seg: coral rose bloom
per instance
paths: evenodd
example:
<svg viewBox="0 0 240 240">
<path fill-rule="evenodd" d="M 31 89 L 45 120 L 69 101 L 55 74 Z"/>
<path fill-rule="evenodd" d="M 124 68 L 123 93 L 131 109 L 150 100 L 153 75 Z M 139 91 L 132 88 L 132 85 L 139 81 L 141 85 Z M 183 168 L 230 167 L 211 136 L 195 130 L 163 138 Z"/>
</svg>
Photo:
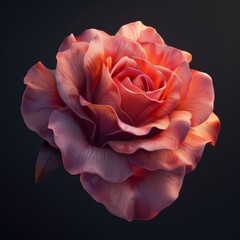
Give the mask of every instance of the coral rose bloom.
<svg viewBox="0 0 240 240">
<path fill-rule="evenodd" d="M 49 70 L 40 61 L 29 70 L 24 80 L 27 87 L 23 97 L 22 108 L 22 114 L 27 127 L 36 132 L 54 148 L 60 150 L 62 162 L 65 170 L 72 174 L 80 174 L 80 180 L 84 189 L 98 202 L 102 203 L 111 213 L 129 221 L 136 219 L 151 219 L 168 206 L 178 197 L 185 174 L 193 170 L 199 162 L 206 143 L 215 144 L 220 126 L 219 120 L 213 112 L 214 91 L 211 77 L 205 73 L 190 69 L 191 54 L 166 45 L 161 37 L 154 28 L 145 26 L 139 21 L 122 26 L 114 37 L 102 31 L 94 29 L 85 30 L 80 36 L 69 35 L 58 49 L 56 70 Z"/>
</svg>

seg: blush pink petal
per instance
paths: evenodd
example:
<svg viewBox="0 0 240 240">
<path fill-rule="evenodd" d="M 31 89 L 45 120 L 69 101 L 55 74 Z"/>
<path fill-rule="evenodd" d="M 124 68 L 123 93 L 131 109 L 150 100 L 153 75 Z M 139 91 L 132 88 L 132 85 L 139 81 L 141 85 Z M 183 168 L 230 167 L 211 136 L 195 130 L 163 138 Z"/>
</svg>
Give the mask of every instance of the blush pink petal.
<svg viewBox="0 0 240 240">
<path fill-rule="evenodd" d="M 185 100 L 181 101 L 179 105 L 177 107 L 178 110 L 188 111 L 192 114 L 192 118 L 191 120 L 192 126 L 196 126 L 204 122 L 209 116 L 212 112 L 213 111 L 214 93 L 213 85 L 211 77 L 205 73 L 194 70 L 191 70 L 192 78 L 192 79 L 188 94 Z"/>
<path fill-rule="evenodd" d="M 101 105 L 109 105 L 113 107 L 121 120 L 126 122 L 127 123 L 132 123 L 128 115 L 120 109 L 121 97 L 117 86 L 110 75 L 109 70 L 108 72 L 109 67 L 104 64 L 102 64 L 101 75 L 98 82 L 97 82 L 93 93 L 92 102 Z"/>
<path fill-rule="evenodd" d="M 156 31 L 154 28 L 146 26 L 140 21 L 136 21 L 122 26 L 119 30 L 116 35 L 119 35 L 124 36 L 134 41 L 136 41 L 140 43 L 145 42 L 154 42 L 160 44 L 164 44 L 164 42 L 162 38 Z"/>
<path fill-rule="evenodd" d="M 71 46 L 71 48 L 63 52 L 58 53 L 57 56 L 56 79 L 58 91 L 61 97 L 68 107 L 70 107 L 80 118 L 85 119 L 88 123 L 90 127 L 92 134 L 94 134 L 95 125 L 91 119 L 86 116 L 83 111 L 79 102 L 79 95 L 85 93 L 86 78 L 84 73 L 83 60 L 85 54 L 88 48 L 88 44 L 84 43 L 76 43 Z"/>
<path fill-rule="evenodd" d="M 220 124 L 219 120 L 213 112 L 205 122 L 198 126 L 190 128 L 190 130 L 187 136 L 178 149 L 174 150 L 165 149 L 151 152 L 143 150 L 139 150 L 129 156 L 129 160 L 134 164 L 140 168 L 146 169 L 150 171 L 154 171 L 160 169 L 164 169 L 170 171 L 180 167 L 186 167 L 186 171 L 189 172 L 193 170 L 197 165 L 201 158 L 204 148 L 207 143 L 215 144 L 217 139 L 220 128 Z"/>
<path fill-rule="evenodd" d="M 131 78 L 135 77 L 138 72 L 139 72 L 138 68 L 138 64 L 135 61 L 135 60 L 126 56 L 124 56 L 118 61 L 116 63 L 112 68 L 110 73 L 112 77 L 116 77 L 115 76 L 119 78 L 129 77 Z M 124 74 L 123 72 L 126 70 L 128 71 L 128 69 L 131 70 L 135 70 L 134 74 L 132 77 L 131 75 L 131 71 L 130 71 Z M 130 75 L 128 75 L 129 73 Z"/>
<path fill-rule="evenodd" d="M 97 84 L 99 80 L 100 71 L 103 63 L 105 59 L 105 56 L 103 44 L 103 40 L 101 37 L 97 36 L 89 43 L 89 46 L 87 52 L 85 53 L 84 60 L 84 68 L 86 73 L 87 83 L 87 88 L 88 100 L 90 100 L 92 92 L 94 91 Z"/>
<path fill-rule="evenodd" d="M 95 29 L 87 29 L 80 35 L 76 37 L 72 34 L 71 34 L 66 38 L 64 40 L 60 46 L 59 48 L 59 52 L 65 51 L 65 50 L 69 49 L 72 45 L 74 43 L 80 42 L 84 42 L 88 43 L 96 37 L 98 36 L 105 37 L 109 37 L 110 35 L 103 31 Z"/>
<path fill-rule="evenodd" d="M 154 151 L 164 149 L 176 150 L 187 135 L 190 128 L 190 121 L 191 115 L 189 112 L 179 111 L 174 111 L 170 116 L 170 123 L 168 128 L 162 131 L 158 134 L 152 137 L 128 141 L 120 141 L 122 140 L 116 141 L 117 140 L 112 141 L 108 141 L 108 143 L 116 152 L 129 154 L 133 153 L 139 149 L 144 149 L 148 151 Z"/>
<path fill-rule="evenodd" d="M 177 74 L 182 83 L 181 94 L 181 98 L 185 98 L 188 92 L 191 80 L 191 75 L 188 62 L 187 61 L 181 51 L 175 48 L 165 45 L 166 44 L 161 45 L 154 43 L 143 43 L 142 45 L 145 50 L 146 50 L 147 56 L 148 61 L 155 65 L 166 68 L 172 71 Z"/>
<path fill-rule="evenodd" d="M 116 153 L 112 150 L 108 148 L 99 148 L 91 145 L 84 132 L 81 126 L 81 122 L 71 110 L 67 108 L 64 108 L 58 111 L 54 111 L 50 119 L 49 128 L 53 130 L 54 136 L 55 141 L 61 152 L 63 161 L 64 168 L 71 174 L 79 174 L 85 172 L 97 174 L 107 181 L 116 182 L 120 182 L 125 180 L 132 174 L 132 170 L 130 165 L 125 155 Z"/>
<path fill-rule="evenodd" d="M 182 184 L 185 172 L 183 167 L 172 172 L 161 170 L 148 173 L 144 176 L 139 177 L 135 176 L 128 178 L 125 182 L 119 183 L 115 183 L 109 182 L 94 174 L 82 173 L 80 179 L 83 187 L 96 201 L 101 203 L 106 207 L 108 211 L 117 216 L 129 221 L 136 220 L 144 220 L 151 219 L 154 217 L 165 208 L 172 204 L 178 197 Z"/>
<path fill-rule="evenodd" d="M 71 34 L 67 37 L 66 37 L 60 46 L 58 50 L 60 52 L 67 50 L 72 46 L 72 44 L 76 43 L 77 41 L 74 35 L 72 34 Z"/>
<path fill-rule="evenodd" d="M 86 30 L 80 35 L 76 37 L 77 41 L 90 43 L 94 38 L 99 37 L 103 38 L 112 36 L 107 33 L 101 30 L 96 29 L 92 28 L 93 29 L 88 29 Z"/>
<path fill-rule="evenodd" d="M 117 86 L 116 85 L 111 77 L 107 67 L 105 64 L 102 64 L 102 66 L 101 75 L 99 80 L 96 84 L 93 94 L 93 102 L 99 104 L 106 105 L 110 105 L 115 109 L 119 107 L 120 103 L 120 97 Z"/>
<path fill-rule="evenodd" d="M 158 89 L 165 85 L 165 78 L 161 71 L 158 69 L 151 63 L 144 59 L 138 58 L 134 58 L 137 63 L 138 63 L 139 67 L 143 73 L 147 75 L 152 81 L 152 89 Z"/>
<path fill-rule="evenodd" d="M 209 117 L 206 121 L 199 125 L 195 127 L 191 128 L 191 132 L 195 135 L 200 137 L 213 145 L 215 145 L 217 140 L 220 129 L 220 121 L 218 117 L 213 113 L 211 113 Z"/>
<path fill-rule="evenodd" d="M 118 36 L 114 36 L 107 38 L 105 38 L 103 42 L 105 55 L 106 57 L 111 56 L 112 58 L 113 65 L 115 65 L 121 58 L 126 57 L 132 58 L 137 57 L 142 58 L 146 58 L 146 54 L 145 51 L 140 44 L 130 39 L 123 36 L 117 35 Z"/>
<path fill-rule="evenodd" d="M 189 64 L 191 62 L 192 58 L 192 56 L 189 52 L 185 51 L 181 50 L 183 51 L 181 51 L 183 55 Z"/>
<path fill-rule="evenodd" d="M 117 63 L 121 58 L 126 57 L 130 57 L 134 56 L 141 57 L 145 57 L 145 53 L 143 48 L 139 44 L 128 39 L 124 37 L 112 37 L 102 38 L 98 36 L 93 39 L 89 44 L 89 47 L 84 57 L 84 67 L 86 72 L 87 80 L 88 78 L 87 85 L 87 100 L 92 102 L 92 96 L 95 91 L 97 85 L 100 80 L 101 73 L 101 69 L 104 64 L 111 65 Z M 110 72 L 111 66 L 108 66 Z"/>
<path fill-rule="evenodd" d="M 32 130 L 36 132 L 43 138 L 47 140 L 52 146 L 56 146 L 54 142 L 53 136 L 51 130 L 48 129 L 48 125 L 49 119 L 52 113 L 56 109 L 61 108 L 64 104 L 61 99 L 58 93 L 55 80 L 54 71 L 48 69 L 40 62 L 39 62 L 31 68 L 28 72 L 24 79 L 24 82 L 27 86 L 23 96 L 22 101 L 21 109 L 22 115 L 27 126 Z"/>
<path fill-rule="evenodd" d="M 79 94 L 83 94 L 85 89 L 84 88 L 86 84 L 86 78 L 84 72 L 83 59 L 88 48 L 88 45 L 85 43 L 77 43 L 72 45 L 70 49 L 66 50 L 67 51 L 59 52 L 57 55 L 56 78 L 59 93 L 66 104 L 71 107 L 72 100 L 78 101 Z"/>
</svg>

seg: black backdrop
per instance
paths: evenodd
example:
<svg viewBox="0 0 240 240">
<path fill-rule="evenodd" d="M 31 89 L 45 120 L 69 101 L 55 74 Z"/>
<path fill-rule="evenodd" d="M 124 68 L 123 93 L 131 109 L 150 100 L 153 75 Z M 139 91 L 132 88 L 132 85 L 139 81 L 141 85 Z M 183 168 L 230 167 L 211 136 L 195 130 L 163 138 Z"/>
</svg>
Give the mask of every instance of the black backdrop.
<svg viewBox="0 0 240 240">
<path fill-rule="evenodd" d="M 121 1 L 80 1 L 73 1 L 44 3 L 40 1 L 24 2 L 3 1 L 1 9 L 3 45 L 1 51 L 1 112 L 2 127 L 1 162 L 1 210 L 0 217 L 2 222 L 0 226 L 2 239 L 72 239 L 142 239 L 220 239 L 237 239 L 240 235 L 240 199 L 239 195 L 240 188 L 239 129 L 239 47 L 240 41 L 239 32 L 240 20 L 239 16 L 240 8 L 237 0 L 207 1 Z M 153 26 L 162 36 L 167 44 L 191 52 L 193 56 L 191 67 L 208 73 L 213 77 L 216 95 L 215 111 L 221 120 L 222 127 L 216 147 L 207 146 L 202 159 L 197 169 L 186 177 L 178 200 L 154 219 L 149 221 L 137 221 L 129 223 L 108 213 L 103 206 L 95 202 L 81 187 L 78 176 L 71 176 L 61 169 L 57 170 L 37 185 L 34 184 L 35 163 L 42 140 L 27 128 L 23 122 L 20 111 L 21 98 L 24 90 L 23 79 L 28 69 L 40 59 L 47 67 L 54 69 L 56 63 L 55 56 L 62 40 L 71 33 L 79 34 L 85 29 L 94 27 L 114 34 L 121 25 L 139 19 L 146 25 Z"/>
</svg>

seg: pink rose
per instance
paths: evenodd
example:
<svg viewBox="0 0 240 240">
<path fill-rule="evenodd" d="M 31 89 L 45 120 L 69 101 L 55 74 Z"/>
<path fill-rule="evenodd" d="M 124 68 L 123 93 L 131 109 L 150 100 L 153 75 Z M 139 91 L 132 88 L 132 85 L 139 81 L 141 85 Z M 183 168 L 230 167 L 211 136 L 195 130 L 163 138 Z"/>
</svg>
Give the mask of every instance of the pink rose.
<svg viewBox="0 0 240 240">
<path fill-rule="evenodd" d="M 70 174 L 80 174 L 80 180 L 84 188 L 96 201 L 101 203 L 113 214 L 130 221 L 136 219 L 151 219 L 168 206 L 178 197 L 185 174 L 193 170 L 197 165 L 203 152 L 206 143 L 215 144 L 220 128 L 219 118 L 213 113 L 214 91 L 211 77 L 205 73 L 190 69 L 191 54 L 166 45 L 161 37 L 154 28 L 148 27 L 138 21 L 122 26 L 114 37 L 102 31 L 94 29 L 85 30 L 80 36 L 69 35 L 58 49 L 56 70 L 49 70 L 40 61 L 29 70 L 24 80 L 27 87 L 23 97 L 22 106 L 22 115 L 27 126 L 46 140 L 53 148 L 60 150 L 63 166 Z M 49 148 L 43 147 L 40 153 L 42 161 L 47 161 Z"/>
</svg>

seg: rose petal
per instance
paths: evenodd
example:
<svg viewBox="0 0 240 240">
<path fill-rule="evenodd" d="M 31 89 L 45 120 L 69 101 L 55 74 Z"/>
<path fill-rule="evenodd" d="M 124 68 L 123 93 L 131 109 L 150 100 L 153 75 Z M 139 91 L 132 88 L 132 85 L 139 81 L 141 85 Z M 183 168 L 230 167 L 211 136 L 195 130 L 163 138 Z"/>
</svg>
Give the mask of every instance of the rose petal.
<svg viewBox="0 0 240 240">
<path fill-rule="evenodd" d="M 189 90 L 188 94 L 185 100 L 182 101 L 177 107 L 178 110 L 188 111 L 191 112 L 192 116 L 191 122 L 192 126 L 196 126 L 200 124 L 206 120 L 209 116 L 213 110 L 214 94 L 214 92 L 212 80 L 210 76 L 205 73 L 193 70 L 191 70 L 192 77 L 192 81 Z"/>
<path fill-rule="evenodd" d="M 145 42 L 153 42 L 161 44 L 165 43 L 164 42 L 160 35 L 158 34 L 154 28 L 146 26 L 140 21 L 136 21 L 122 26 L 119 30 L 116 35 L 119 35 L 124 36 L 134 41 L 136 41 L 140 43 Z"/>
<path fill-rule="evenodd" d="M 195 127 L 191 128 L 191 132 L 195 135 L 200 137 L 213 145 L 215 145 L 215 144 L 217 140 L 220 129 L 220 122 L 217 116 L 213 113 L 211 113 L 209 117 L 206 121 L 199 125 Z"/>
<path fill-rule="evenodd" d="M 138 64 L 132 59 L 126 56 L 125 56 L 120 59 L 116 63 L 111 70 L 111 72 L 110 73 L 112 77 L 117 77 L 120 78 L 118 79 L 127 77 L 131 78 L 135 77 L 137 72 L 137 76 L 141 71 L 138 70 Z M 124 74 L 123 72 L 127 70 L 129 69 L 131 70 L 130 72 L 128 72 Z M 132 77 L 131 76 L 131 72 L 132 71 L 136 70 L 134 71 L 136 71 Z"/>
<path fill-rule="evenodd" d="M 143 150 L 139 150 L 129 156 L 130 161 L 134 164 L 141 168 L 146 169 L 150 171 L 154 171 L 159 169 L 163 169 L 171 171 L 177 168 L 182 167 L 186 167 L 187 172 L 192 171 L 197 165 L 201 158 L 205 146 L 209 141 L 211 144 L 215 144 L 220 129 L 220 125 L 219 120 L 213 112 L 205 122 L 198 126 L 191 128 L 187 136 L 177 150 L 171 150 L 165 149 L 151 152 Z"/>
<path fill-rule="evenodd" d="M 94 38 L 98 37 L 102 38 L 106 37 L 110 37 L 111 36 L 107 33 L 101 30 L 95 29 L 88 29 L 86 30 L 80 35 L 76 37 L 77 41 L 85 42 L 90 43 Z"/>
<path fill-rule="evenodd" d="M 87 117 L 82 108 L 79 102 L 79 94 L 85 94 L 86 77 L 84 73 L 83 60 L 85 54 L 88 48 L 88 44 L 84 43 L 75 43 L 77 44 L 72 44 L 71 48 L 63 52 L 57 54 L 56 80 L 59 93 L 66 104 L 69 107 L 81 118 L 86 120 L 86 122 L 89 126 L 88 131 L 89 129 L 89 133 L 93 137 L 95 129 L 95 125 L 91 119 Z"/>
<path fill-rule="evenodd" d="M 60 52 L 67 50 L 72 46 L 72 44 L 76 43 L 77 41 L 74 35 L 72 34 L 70 34 L 67 38 L 66 37 L 60 46 L 58 50 Z"/>
<path fill-rule="evenodd" d="M 87 84 L 87 94 L 88 98 L 86 99 L 90 100 L 92 96 L 92 92 L 93 92 L 96 86 L 99 79 L 99 76 L 100 70 L 105 59 L 105 55 L 104 51 L 103 42 L 102 38 L 100 36 L 96 36 L 89 44 L 88 50 L 85 54 L 84 59 L 84 68 L 86 72 Z"/>
<path fill-rule="evenodd" d="M 60 108 L 64 105 L 58 93 L 55 80 L 54 72 L 48 69 L 40 62 L 39 62 L 31 68 L 28 72 L 24 79 L 24 82 L 27 86 L 22 99 L 21 111 L 26 125 L 32 130 L 38 133 L 41 137 L 45 139 L 53 146 L 55 145 L 52 133 L 48 128 L 48 122 L 51 115 L 54 110 Z"/>
<path fill-rule="evenodd" d="M 85 54 L 88 48 L 88 45 L 84 43 L 76 43 L 78 44 L 73 44 L 71 48 L 63 52 L 59 52 L 57 55 L 56 78 L 59 93 L 66 104 L 72 108 L 73 103 L 73 99 L 75 99 L 75 105 L 78 100 L 79 94 L 83 94 L 85 89 L 84 88 L 86 84 L 86 78 L 84 73 L 83 60 Z"/>
<path fill-rule="evenodd" d="M 64 168 L 71 174 L 79 174 L 85 172 L 97 174 L 107 181 L 115 182 L 119 182 L 123 181 L 127 178 L 132 174 L 132 170 L 130 165 L 125 155 L 116 153 L 112 150 L 107 148 L 99 148 L 91 145 L 86 137 L 85 133 L 81 126 L 81 123 L 77 117 L 67 108 L 64 108 L 58 111 L 54 111 L 50 119 L 49 128 L 53 130 L 54 136 L 55 141 L 60 150 L 62 154 Z"/>
<path fill-rule="evenodd" d="M 148 61 L 155 65 L 163 67 L 169 69 L 175 73 L 176 73 L 182 83 L 181 96 L 183 98 L 185 98 L 188 92 L 189 87 L 191 80 L 191 75 L 188 63 L 180 50 L 177 49 L 166 45 L 164 44 L 160 45 L 155 43 L 143 43 L 142 45 L 145 50 L 146 50 L 147 56 Z"/>
<path fill-rule="evenodd" d="M 191 115 L 189 112 L 179 111 L 174 111 L 170 116 L 170 124 L 167 129 L 162 131 L 158 134 L 152 137 L 140 139 L 129 141 L 109 141 L 108 144 L 117 152 L 130 154 L 134 152 L 139 149 L 144 149 L 150 151 L 154 151 L 164 149 L 176 150 L 181 143 L 187 135 L 190 128 L 190 121 Z"/>
<path fill-rule="evenodd" d="M 145 53 L 143 49 L 139 44 L 128 39 L 123 37 L 114 37 L 102 38 L 98 36 L 93 39 L 89 44 L 89 47 L 84 57 L 84 65 L 86 73 L 87 81 L 87 100 L 92 102 L 92 97 L 94 94 L 96 87 L 100 81 L 101 71 L 103 64 L 115 65 L 121 58 L 129 56 L 145 57 Z M 109 63 L 110 57 L 111 55 L 111 63 Z"/>
<path fill-rule="evenodd" d="M 188 63 L 190 63 L 192 59 L 192 56 L 189 52 L 185 51 L 182 50 L 182 53 L 185 58 L 186 59 Z"/>
<path fill-rule="evenodd" d="M 84 42 L 88 43 L 96 37 L 98 36 L 105 37 L 109 37 L 110 35 L 105 32 L 101 30 L 93 29 L 87 29 L 80 35 L 76 37 L 72 34 L 71 34 L 66 38 L 64 40 L 60 46 L 59 48 L 59 52 L 65 51 L 65 50 L 69 49 L 72 45 L 74 43 L 80 42 Z"/>
<path fill-rule="evenodd" d="M 97 104 L 100 105 L 109 105 L 113 107 L 113 108 L 116 112 L 118 116 L 121 120 L 122 121 L 128 124 L 132 124 L 133 123 L 131 119 L 128 115 L 128 114 L 123 111 L 120 107 L 121 103 L 121 96 L 120 96 L 118 88 L 116 84 L 111 77 L 109 71 L 108 72 L 109 67 L 104 64 L 103 64 L 100 78 L 95 87 L 93 94 L 92 102 Z"/>
<path fill-rule="evenodd" d="M 129 67 L 127 68 L 126 68 L 118 74 L 116 76 L 117 79 L 128 89 L 133 92 L 144 92 L 145 95 L 149 98 L 155 100 L 159 100 L 161 97 L 162 93 L 165 88 L 165 86 L 162 87 L 154 90 L 151 90 L 145 91 L 134 85 L 130 78 L 136 78 L 133 80 L 145 81 L 149 88 L 149 85 L 153 86 L 152 80 L 147 76 L 144 74 L 139 70 L 137 70 Z M 150 85 L 149 83 L 150 81 Z"/>
<path fill-rule="evenodd" d="M 112 57 L 113 65 L 115 65 L 121 58 L 126 57 L 132 58 L 137 57 L 146 59 L 146 54 L 144 50 L 140 44 L 130 39 L 120 35 L 116 35 L 118 36 L 114 36 L 107 38 L 105 38 L 103 42 L 104 46 L 105 56 L 110 56 Z"/>
<path fill-rule="evenodd" d="M 101 203 L 106 207 L 108 211 L 117 216 L 125 219 L 129 221 L 136 220 L 146 220 L 154 217 L 165 208 L 172 204 L 178 196 L 181 188 L 185 172 L 183 168 L 170 172 L 162 170 L 151 172 L 141 177 L 131 177 L 122 183 L 114 183 L 105 181 L 100 177 L 94 174 L 82 173 L 80 179 L 84 188 L 96 201 Z"/>
</svg>

